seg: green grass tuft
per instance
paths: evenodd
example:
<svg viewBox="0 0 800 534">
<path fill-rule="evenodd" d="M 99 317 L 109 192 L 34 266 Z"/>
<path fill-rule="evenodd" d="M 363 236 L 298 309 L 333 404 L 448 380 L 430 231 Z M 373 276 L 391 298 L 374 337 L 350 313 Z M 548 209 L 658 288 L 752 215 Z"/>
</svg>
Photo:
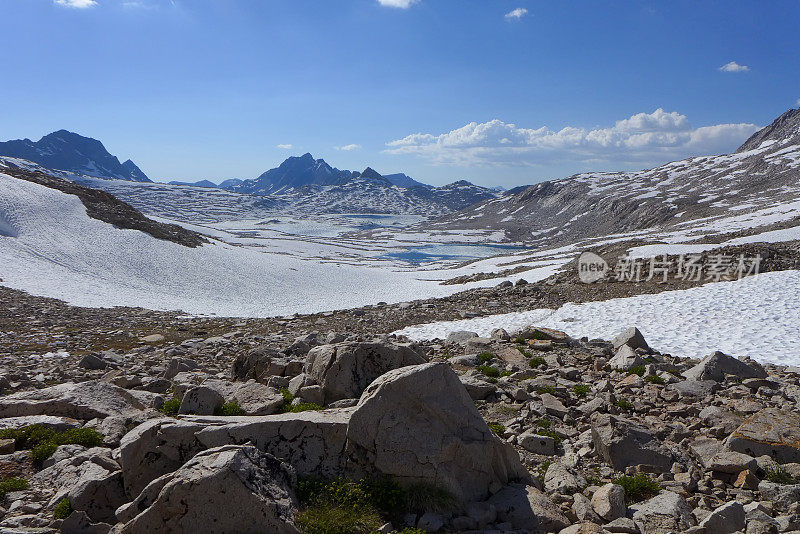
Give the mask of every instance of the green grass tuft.
<svg viewBox="0 0 800 534">
<path fill-rule="evenodd" d="M 488 423 L 489 428 L 496 434 L 501 437 L 504 432 L 505 432 L 505 426 L 499 423 Z"/>
<path fill-rule="evenodd" d="M 33 463 L 40 464 L 54 453 L 59 445 L 74 444 L 86 447 L 93 447 L 102 445 L 104 436 L 95 430 L 88 428 L 77 428 L 58 432 L 42 425 L 32 425 L 16 429 L 3 429 L 0 433 L 0 439 L 14 439 L 16 450 L 31 450 Z"/>
<path fill-rule="evenodd" d="M 237 400 L 232 400 L 215 409 L 214 415 L 221 416 L 240 416 L 245 415 L 245 412 L 240 405 Z"/>
<path fill-rule="evenodd" d="M 591 386 L 588 384 L 576 384 L 573 389 L 574 392 L 577 397 L 582 398 L 586 396 L 591 390 Z"/>
<path fill-rule="evenodd" d="M 543 394 L 547 393 L 548 394 L 554 395 L 556 394 L 556 390 L 555 386 L 540 386 L 537 390 L 538 394 Z"/>
<path fill-rule="evenodd" d="M 478 355 L 477 358 L 481 365 L 482 364 L 486 364 L 490 361 L 495 358 L 495 354 L 487 351 L 488 352 L 483 352 Z"/>
<path fill-rule="evenodd" d="M 644 382 L 655 384 L 663 385 L 667 382 L 662 377 L 655 375 L 649 375 L 644 378 Z"/>
<path fill-rule="evenodd" d="M 53 510 L 53 515 L 55 519 L 65 519 L 71 515 L 73 511 L 71 504 L 68 498 L 63 498 L 56 504 Z"/>
<path fill-rule="evenodd" d="M 287 410 L 292 413 L 298 413 L 306 411 L 318 411 L 323 409 L 323 407 L 315 403 L 306 402 L 302 402 L 295 405 L 290 405 Z"/>
<path fill-rule="evenodd" d="M 656 495 L 660 492 L 661 488 L 657 482 L 643 473 L 640 473 L 633 476 L 622 476 L 613 480 L 613 483 L 617 484 L 623 487 L 627 503 L 633 503 L 641 501 Z"/>
<path fill-rule="evenodd" d="M 438 486 L 423 483 L 413 484 L 404 488 L 391 478 L 383 477 L 375 479 L 350 480 L 341 478 L 325 481 L 317 479 L 302 479 L 298 481 L 296 492 L 302 508 L 296 519 L 296 523 L 304 534 L 357 534 L 374 532 L 388 520 L 399 522 L 406 513 L 422 514 L 428 512 L 447 513 L 455 510 L 459 507 L 454 495 Z"/>
<path fill-rule="evenodd" d="M 645 367 L 642 365 L 638 365 L 631 368 L 627 371 L 627 375 L 630 375 L 635 374 L 639 376 L 643 376 L 645 372 Z"/>
<path fill-rule="evenodd" d="M 546 361 L 543 357 L 537 356 L 533 357 L 529 359 L 529 364 L 533 369 L 542 365 L 546 365 Z"/>
<path fill-rule="evenodd" d="M 178 414 L 180 406 L 182 402 L 182 397 L 174 396 L 167 400 L 163 404 L 160 409 L 161 412 L 167 415 L 174 416 Z"/>
<path fill-rule="evenodd" d="M 545 418 L 541 418 L 532 423 L 536 426 L 540 428 L 547 429 L 552 427 L 553 421 L 549 419 Z"/>
<path fill-rule="evenodd" d="M 476 368 L 483 374 L 488 377 L 497 378 L 501 376 L 500 370 L 495 367 L 488 365 L 483 364 Z"/>
<path fill-rule="evenodd" d="M 793 484 L 800 484 L 800 477 L 793 477 L 782 465 L 776 465 L 776 466 L 765 469 L 765 479 L 770 482 L 784 485 Z"/>
<path fill-rule="evenodd" d="M 532 356 L 532 354 L 526 350 L 525 349 L 525 348 L 521 346 L 516 346 L 517 350 L 525 357 L 527 358 L 531 358 Z"/>
<path fill-rule="evenodd" d="M 615 405 L 619 408 L 625 411 L 630 411 L 634 409 L 633 404 L 627 399 L 622 397 L 617 399 Z"/>
<path fill-rule="evenodd" d="M 24 479 L 20 478 L 4 478 L 0 480 L 0 499 L 3 499 L 7 493 L 17 491 L 22 491 L 28 489 L 29 485 L 28 481 Z"/>
<path fill-rule="evenodd" d="M 548 429 L 540 428 L 542 429 L 534 429 L 533 432 L 538 435 L 550 437 L 554 440 L 556 444 L 560 444 L 562 442 L 562 438 L 552 430 Z"/>
</svg>

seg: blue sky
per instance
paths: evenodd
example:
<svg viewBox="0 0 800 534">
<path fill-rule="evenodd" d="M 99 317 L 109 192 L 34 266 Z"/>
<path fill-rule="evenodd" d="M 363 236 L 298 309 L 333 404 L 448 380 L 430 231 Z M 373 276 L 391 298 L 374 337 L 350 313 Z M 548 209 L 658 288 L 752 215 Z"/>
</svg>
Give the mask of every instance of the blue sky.
<svg viewBox="0 0 800 534">
<path fill-rule="evenodd" d="M 339 168 L 362 169 L 368 164 L 383 173 L 402 172 L 437 185 L 464 178 L 485 185 L 515 186 L 586 170 L 640 169 L 691 155 L 731 151 L 756 129 L 797 104 L 800 97 L 800 2 L 540 2 L 517 0 L 0 0 L 3 28 L 0 51 L 4 74 L 0 89 L 0 139 L 33 138 L 63 128 L 102 140 L 110 151 L 122 159 L 131 158 L 155 180 L 250 178 L 290 156 L 310 152 Z"/>
</svg>

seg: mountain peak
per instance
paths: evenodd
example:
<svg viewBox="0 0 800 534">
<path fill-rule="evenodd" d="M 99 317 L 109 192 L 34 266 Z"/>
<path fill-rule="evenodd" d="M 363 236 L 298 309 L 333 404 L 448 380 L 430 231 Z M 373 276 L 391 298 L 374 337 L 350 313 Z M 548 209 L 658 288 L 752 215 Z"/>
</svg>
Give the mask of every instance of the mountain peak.
<svg viewBox="0 0 800 534">
<path fill-rule="evenodd" d="M 756 132 L 743 144 L 738 148 L 736 152 L 742 152 L 755 149 L 762 145 L 766 141 L 780 141 L 794 137 L 800 137 L 800 109 L 789 109 L 778 117 L 769 125 Z"/>
<path fill-rule="evenodd" d="M 0 142 L 0 155 L 22 158 L 31 161 L 48 168 L 103 178 L 142 182 L 150 182 L 148 178 L 130 159 L 121 164 L 117 157 L 109 153 L 99 140 L 62 129 L 46 135 L 36 142 L 26 139 Z"/>
<path fill-rule="evenodd" d="M 236 191 L 246 193 L 252 193 L 261 195 L 279 193 L 290 189 L 302 187 L 308 185 L 335 185 L 354 176 L 350 171 L 343 171 L 333 168 L 322 159 L 315 160 L 311 153 L 306 153 L 301 156 L 292 156 L 283 161 L 277 168 L 270 169 L 254 179 L 245 181 L 231 188 Z"/>
<path fill-rule="evenodd" d="M 367 167 L 364 171 L 360 173 L 360 178 L 371 179 L 383 179 L 383 176 L 376 171 L 370 167 Z"/>
</svg>

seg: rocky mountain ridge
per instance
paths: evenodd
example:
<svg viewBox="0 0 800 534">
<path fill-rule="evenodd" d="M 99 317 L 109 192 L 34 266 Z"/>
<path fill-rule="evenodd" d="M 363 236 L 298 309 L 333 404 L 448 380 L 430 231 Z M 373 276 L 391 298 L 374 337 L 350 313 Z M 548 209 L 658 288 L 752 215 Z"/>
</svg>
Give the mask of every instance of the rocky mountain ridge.
<svg viewBox="0 0 800 534">
<path fill-rule="evenodd" d="M 152 181 L 129 159 L 122 163 L 107 151 L 100 141 L 64 130 L 59 130 L 43 137 L 35 142 L 28 139 L 0 142 L 0 155 L 28 160 L 47 168 L 110 179 L 116 179 L 137 182 L 148 182 Z"/>
<path fill-rule="evenodd" d="M 535 245 L 559 245 L 597 236 L 632 233 L 648 229 L 685 236 L 692 234 L 695 228 L 703 225 L 737 229 L 775 221 L 775 207 L 781 205 L 784 219 L 800 216 L 800 211 L 795 209 L 800 201 L 800 110 L 794 109 L 784 113 L 770 125 L 755 134 L 735 152 L 727 155 L 694 157 L 669 163 L 645 171 L 583 173 L 562 179 L 543 182 L 524 188 L 515 188 L 502 197 L 488 200 L 424 225 L 431 229 L 488 229 L 505 231 L 508 239 Z"/>
</svg>

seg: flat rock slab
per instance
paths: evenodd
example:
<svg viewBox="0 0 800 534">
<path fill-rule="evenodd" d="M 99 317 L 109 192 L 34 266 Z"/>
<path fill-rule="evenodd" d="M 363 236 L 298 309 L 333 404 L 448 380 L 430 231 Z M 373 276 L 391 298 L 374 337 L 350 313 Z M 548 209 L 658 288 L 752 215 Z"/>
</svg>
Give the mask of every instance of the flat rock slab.
<svg viewBox="0 0 800 534">
<path fill-rule="evenodd" d="M 0 417 L 13 417 L 47 415 L 86 420 L 97 418 L 103 418 L 114 415 L 135 416 L 147 408 L 143 400 L 145 392 L 132 392 L 105 382 L 96 380 L 78 383 L 65 383 L 39 390 L 16 393 L 0 398 Z"/>
<path fill-rule="evenodd" d="M 344 408 L 320 411 L 311 411 L 252 417 L 194 417 L 189 420 L 203 425 L 210 423 L 215 426 L 208 426 L 196 433 L 197 440 L 204 446 L 209 448 L 229 444 L 240 444 L 251 443 L 259 449 L 269 453 L 291 465 L 299 476 L 310 476 L 333 477 L 340 473 L 342 460 L 347 434 L 347 427 L 354 408 Z"/>
<path fill-rule="evenodd" d="M 708 380 L 687 380 L 667 385 L 667 389 L 676 391 L 682 397 L 708 397 L 720 387 L 716 381 Z"/>
<path fill-rule="evenodd" d="M 773 409 L 766 409 L 757 413 L 745 421 L 725 442 L 725 447 L 729 450 L 744 453 L 755 457 L 768 455 L 780 463 L 793 463 L 800 462 L 800 413 Z"/>
</svg>

